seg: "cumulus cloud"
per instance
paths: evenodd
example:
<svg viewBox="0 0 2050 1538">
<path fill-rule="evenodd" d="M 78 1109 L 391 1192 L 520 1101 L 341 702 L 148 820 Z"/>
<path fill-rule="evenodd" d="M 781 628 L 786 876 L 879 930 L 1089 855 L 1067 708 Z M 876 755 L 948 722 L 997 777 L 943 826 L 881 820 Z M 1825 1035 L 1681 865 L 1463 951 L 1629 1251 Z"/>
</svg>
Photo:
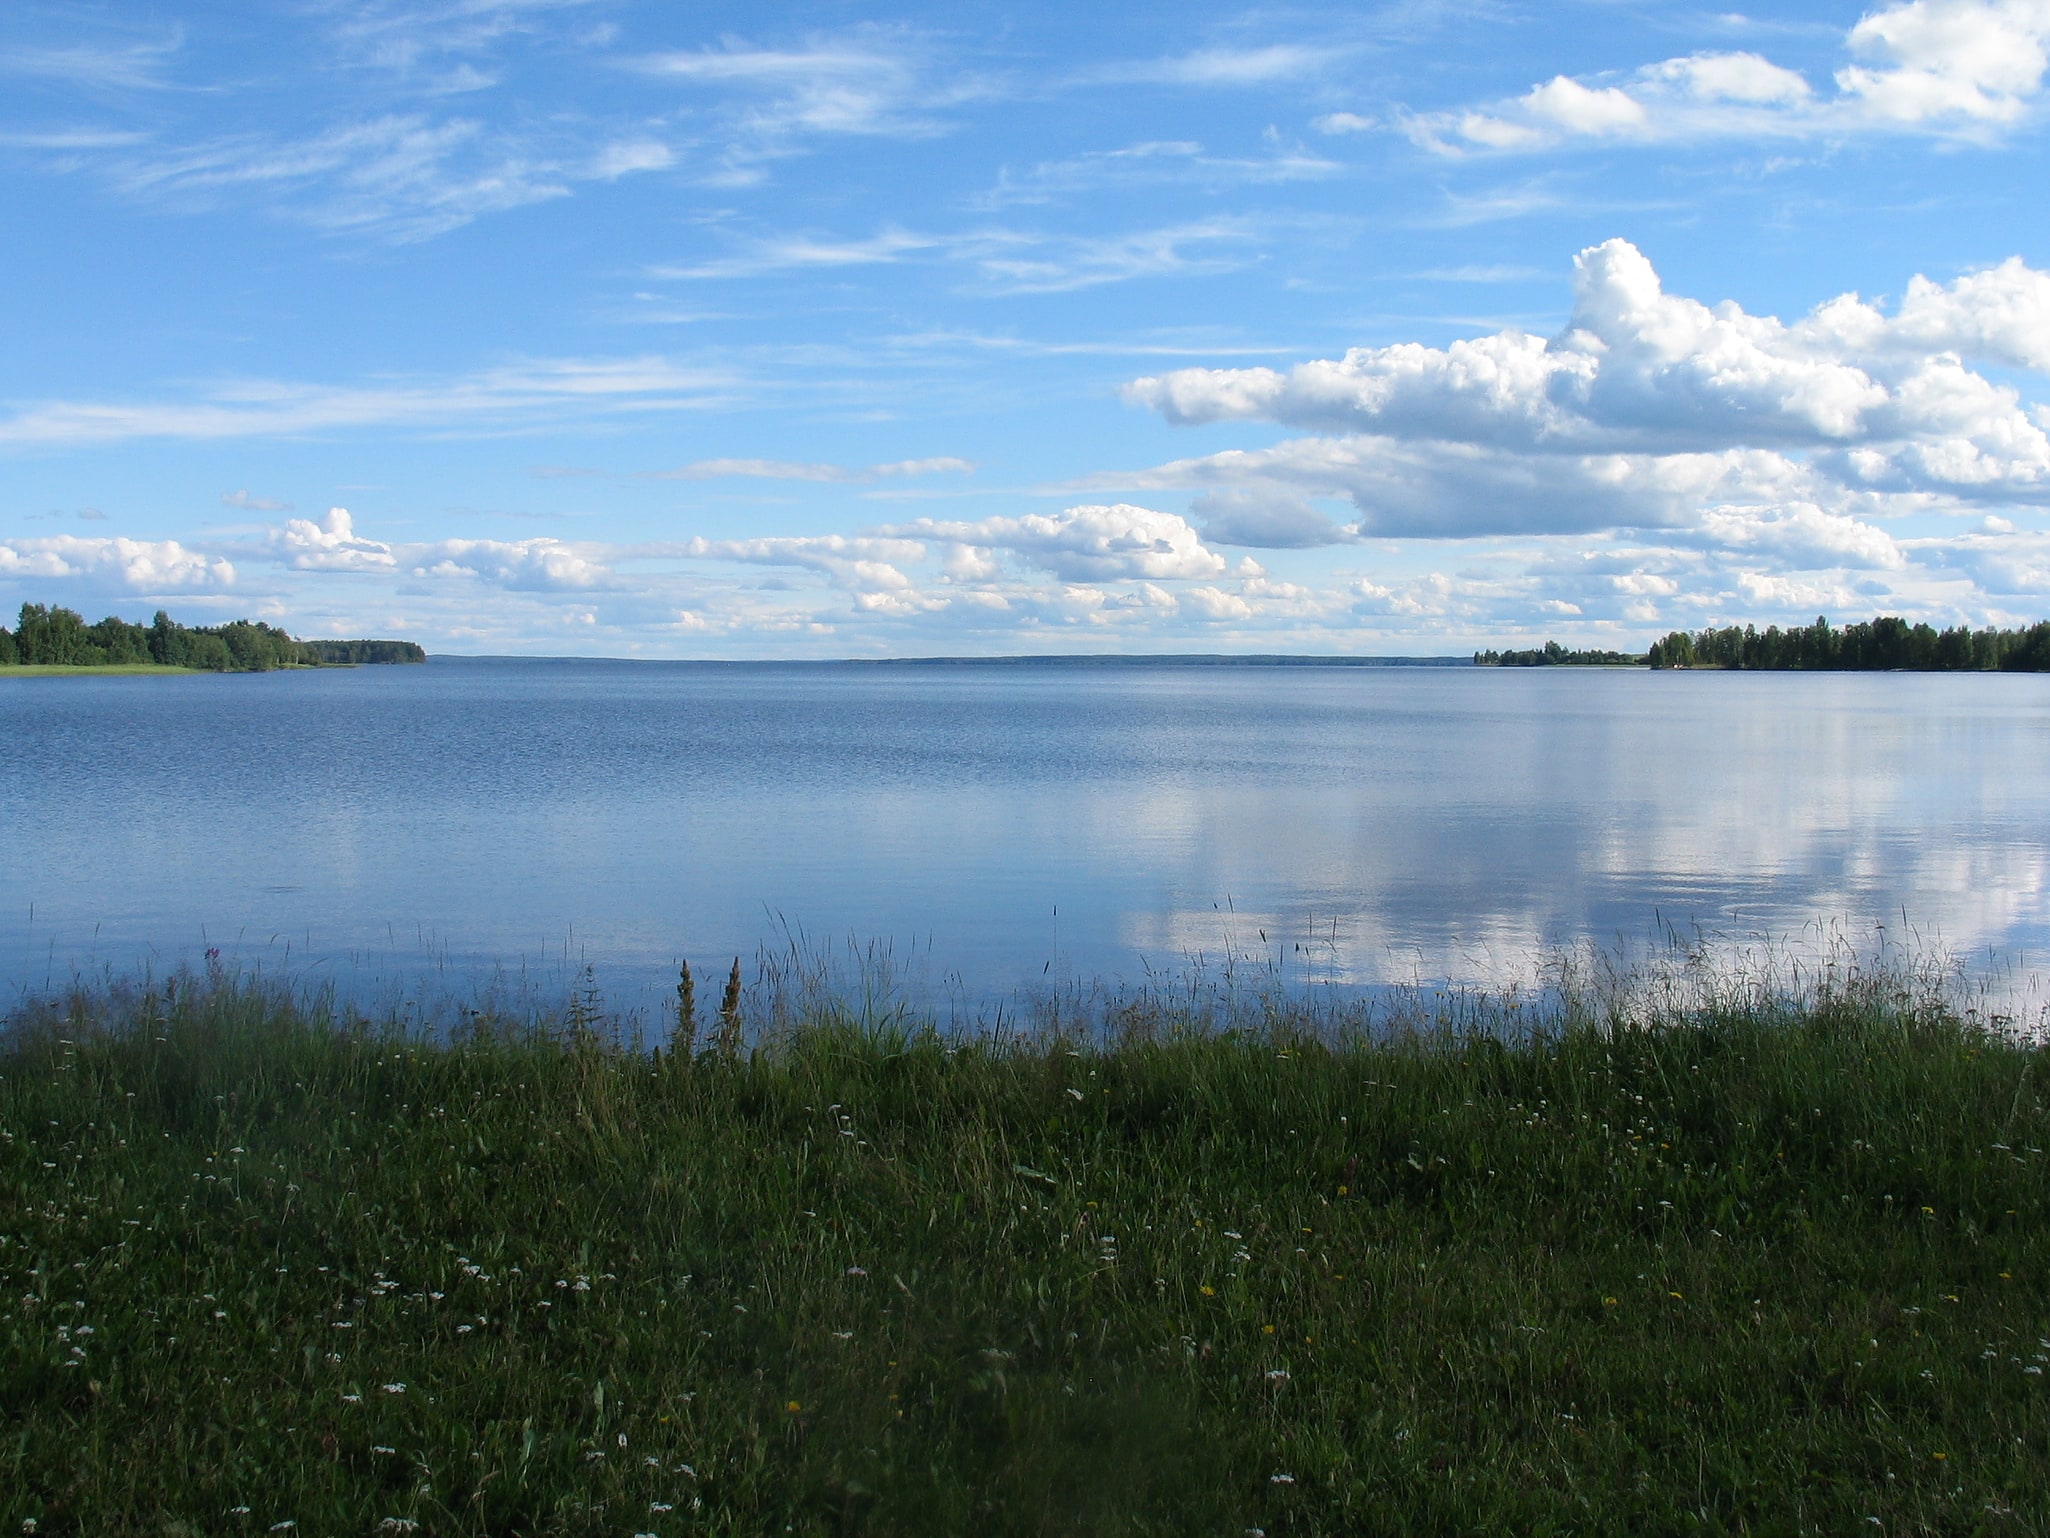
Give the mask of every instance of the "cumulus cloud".
<svg viewBox="0 0 2050 1538">
<path fill-rule="evenodd" d="M 1274 549 L 1300 549 L 1330 546 L 1355 536 L 1299 497 L 1281 491 L 1223 488 L 1200 495 L 1191 505 L 1191 512 L 1201 519 L 1201 536 L 1207 543 Z"/>
<path fill-rule="evenodd" d="M 349 511 L 335 506 L 318 522 L 307 519 L 292 519 L 271 534 L 272 550 L 293 569 L 340 571 L 387 571 L 397 569 L 398 561 L 389 545 L 357 537 Z"/>
<path fill-rule="evenodd" d="M 450 540 L 406 548 L 403 553 L 415 577 L 473 579 L 514 590 L 541 591 L 584 590 L 601 584 L 611 575 L 605 566 L 566 542 L 544 537 L 518 541 Z"/>
<path fill-rule="evenodd" d="M 1056 513 L 966 521 L 921 520 L 886 531 L 904 537 L 942 542 L 975 551 L 1001 549 L 1068 582 L 1213 578 L 1226 572 L 1226 561 L 1205 547 L 1195 529 L 1178 515 L 1120 502 L 1114 505 L 1078 505 Z"/>
<path fill-rule="evenodd" d="M 0 540 L 0 578 L 62 579 L 77 578 L 98 579 L 137 592 L 223 588 L 235 580 L 234 566 L 226 559 L 197 552 L 176 541 L 141 541 L 118 537 L 55 537 Z"/>
<path fill-rule="evenodd" d="M 1257 451 L 1227 451 L 1117 479 L 1117 484 L 1218 486 L 1352 497 L 1367 534 L 1562 532 L 1621 526 L 1688 526 L 1710 507 L 1815 505 L 1836 512 L 1858 497 L 1912 496 L 1964 503 L 2050 502 L 2050 435 L 2016 389 L 1972 371 L 1965 358 L 2029 364 L 2050 353 L 2050 278 L 2015 261 L 1941 285 L 1918 278 L 1892 316 L 1852 294 L 1830 302 L 1795 324 L 1665 293 L 1652 264 L 1628 241 L 1613 240 L 1579 254 L 1574 309 L 1563 332 L 1547 340 L 1511 330 L 1439 348 L 1410 344 L 1361 349 L 1288 369 L 1185 369 L 1133 381 L 1126 395 L 1178 424 L 1261 420 L 1318 434 Z"/>
<path fill-rule="evenodd" d="M 1752 52 L 1710 52 L 1661 61 L 1624 74 L 1583 79 L 1561 74 L 1510 100 L 1460 111 L 1414 115 L 1403 125 L 1416 142 L 1440 152 L 1530 151 L 1576 141 L 1680 141 L 1724 137 L 1834 137 L 1863 132 L 1918 132 L 1979 138 L 2020 122 L 2037 110 L 2050 62 L 2050 5 L 2043 0 L 1905 0 L 1865 16 L 1843 38 L 1851 62 L 1834 73 L 1834 93 L 1819 93 L 1804 76 Z"/>
</svg>

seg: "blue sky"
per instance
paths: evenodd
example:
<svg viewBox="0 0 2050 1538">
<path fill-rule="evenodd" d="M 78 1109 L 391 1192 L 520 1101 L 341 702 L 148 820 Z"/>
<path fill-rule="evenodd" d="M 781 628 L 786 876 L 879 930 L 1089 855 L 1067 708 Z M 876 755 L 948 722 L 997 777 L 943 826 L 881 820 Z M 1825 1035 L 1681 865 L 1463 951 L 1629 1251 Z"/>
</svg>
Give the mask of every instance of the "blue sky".
<svg viewBox="0 0 2050 1538">
<path fill-rule="evenodd" d="M 11 3 L 0 16 L 0 600 L 203 620 L 253 615 L 303 634 L 401 634 L 445 651 L 740 657 L 1147 651 L 1446 653 L 1547 638 L 1632 647 L 1673 627 L 1904 613 L 1942 623 L 2019 623 L 2050 615 L 2050 223 L 2044 129 L 2050 0 L 1785 5 L 1742 15 L 1620 0 L 1336 7 L 632 4 L 622 0 L 270 0 L 177 4 Z"/>
</svg>

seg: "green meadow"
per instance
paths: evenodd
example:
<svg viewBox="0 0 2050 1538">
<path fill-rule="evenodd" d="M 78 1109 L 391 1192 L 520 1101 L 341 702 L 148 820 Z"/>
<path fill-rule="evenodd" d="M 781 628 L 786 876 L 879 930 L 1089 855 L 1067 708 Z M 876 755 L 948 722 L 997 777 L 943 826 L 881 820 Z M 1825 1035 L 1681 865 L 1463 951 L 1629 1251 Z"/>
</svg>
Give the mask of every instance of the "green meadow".
<svg viewBox="0 0 2050 1538">
<path fill-rule="evenodd" d="M 219 970 L 23 1004 L 0 1045 L 0 1523 L 27 1534 L 824 1534 L 2043 1533 L 2050 1530 L 2050 1128 L 2044 1047 L 1916 976 L 1849 972 L 1787 996 L 1732 986 L 1675 1001 L 1655 991 L 1317 1008 L 1278 997 L 1224 1019 L 1150 995 L 1023 1032 L 968 1036 L 821 996 L 770 1026 L 735 992 L 693 1045 L 627 1040 L 584 1002 L 551 1019 L 374 1020 Z"/>
</svg>

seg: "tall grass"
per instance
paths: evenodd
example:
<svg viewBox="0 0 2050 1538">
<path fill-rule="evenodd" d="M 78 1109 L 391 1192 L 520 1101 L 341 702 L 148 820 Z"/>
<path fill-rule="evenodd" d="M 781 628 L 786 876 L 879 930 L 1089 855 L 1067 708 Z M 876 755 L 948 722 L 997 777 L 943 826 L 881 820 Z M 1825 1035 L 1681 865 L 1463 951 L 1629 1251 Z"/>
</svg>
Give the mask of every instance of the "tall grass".
<svg viewBox="0 0 2050 1538">
<path fill-rule="evenodd" d="M 589 998 L 553 1020 L 470 1018 L 439 1034 L 367 1019 L 228 973 L 90 990 L 18 1011 L 0 1048 L 0 1519 L 10 1533 L 1529 1533 L 2050 1532 L 2048 1052 L 1935 976 L 1899 966 L 1709 971 L 1682 958 L 1662 971 L 1574 964 L 1522 997 L 1418 996 L 1369 1009 L 1210 989 L 1057 999 L 1032 1030 L 950 1035 L 889 1002 L 828 995 L 799 968 L 729 998 L 702 1053 L 621 1040 Z"/>
</svg>

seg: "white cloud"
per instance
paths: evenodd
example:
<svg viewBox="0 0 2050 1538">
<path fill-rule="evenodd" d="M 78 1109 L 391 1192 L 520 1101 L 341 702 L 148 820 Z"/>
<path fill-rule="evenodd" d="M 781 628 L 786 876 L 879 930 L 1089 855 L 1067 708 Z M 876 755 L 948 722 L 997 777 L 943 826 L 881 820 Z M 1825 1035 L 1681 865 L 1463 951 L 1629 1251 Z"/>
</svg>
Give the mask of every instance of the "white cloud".
<svg viewBox="0 0 2050 1538">
<path fill-rule="evenodd" d="M 1913 0 L 1866 16 L 1852 29 L 1848 41 L 1854 55 L 1876 61 L 1873 66 L 1853 65 L 1837 73 L 1838 86 L 1873 119 L 1911 125 L 1947 120 L 2009 124 L 2023 117 L 2040 91 L 2050 58 L 2050 5 L 2041 0 Z"/>
<path fill-rule="evenodd" d="M 319 523 L 306 519 L 292 519 L 271 534 L 272 549 L 288 566 L 303 570 L 354 571 L 390 571 L 399 565 L 390 545 L 357 537 L 349 511 L 334 506 Z"/>
<path fill-rule="evenodd" d="M 1705 507 L 1814 503 L 1834 511 L 1860 496 L 1911 494 L 1979 502 L 2050 500 L 2050 438 L 2014 389 L 1972 372 L 1951 348 L 2033 358 L 2042 344 L 2045 277 L 2013 262 L 1941 287 L 1921 280 L 1893 318 L 1847 295 L 1794 325 L 1665 293 L 1651 264 L 1629 243 L 1614 239 L 1577 257 L 1576 303 L 1566 329 L 1549 341 L 1511 330 L 1437 349 L 1413 343 L 1362 349 L 1289 369 L 1186 369 L 1134 381 L 1126 394 L 1176 423 L 1264 420 L 1325 435 L 1257 451 L 1230 451 L 1096 484 L 1279 487 L 1297 494 L 1349 494 L 1364 514 L 1362 532 L 1407 534 L 1686 525 Z"/>
<path fill-rule="evenodd" d="M 118 537 L 54 537 L 0 540 L 0 578 L 58 579 L 85 578 L 109 581 L 136 592 L 218 588 L 234 583 L 236 570 L 228 560 L 194 551 L 176 541 L 141 541 Z"/>
<path fill-rule="evenodd" d="M 761 241 L 732 256 L 694 263 L 660 265 L 649 270 L 649 277 L 674 281 L 743 278 L 796 270 L 895 263 L 910 255 L 930 251 L 944 243 L 940 239 L 890 228 L 866 239 L 836 240 L 797 236 Z"/>
<path fill-rule="evenodd" d="M 1271 490 L 1224 488 L 1205 493 L 1192 503 L 1191 513 L 1201 520 L 1201 536 L 1207 543 L 1274 549 L 1305 549 L 1339 544 L 1355 536 L 1297 496 Z"/>
<path fill-rule="evenodd" d="M 619 141 L 603 146 L 593 159 L 588 170 L 589 177 L 596 180 L 615 181 L 627 175 L 666 169 L 676 163 L 676 154 L 667 144 L 651 139 L 632 139 Z"/>
<path fill-rule="evenodd" d="M 1329 66 L 1333 56 L 1332 50 L 1294 44 L 1275 44 L 1252 47 L 1203 49 L 1160 59 L 1103 65 L 1083 72 L 1078 78 L 1089 83 L 1150 83 L 1204 87 L 1239 87 L 1263 85 L 1315 74 Z"/>
<path fill-rule="evenodd" d="M 1342 135 L 1370 132 L 1380 125 L 1374 118 L 1349 112 L 1332 112 L 1313 119 L 1311 125 L 1316 131 L 1328 135 Z"/>
<path fill-rule="evenodd" d="M 1835 95 L 1820 97 L 1806 78 L 1753 52 L 1705 53 L 1655 63 L 1624 75 L 1582 79 L 1562 74 L 1509 101 L 1466 110 L 1415 115 L 1403 125 L 1416 142 L 1440 152 L 1537 150 L 1579 140 L 1687 141 L 1733 137 L 1832 137 L 1871 132 L 1919 132 L 1976 139 L 2021 122 L 2038 109 L 2050 63 L 2050 4 L 2043 0 L 1906 0 L 1870 13 L 1847 33 L 1843 43 L 1854 61 L 1834 73 Z"/>
<path fill-rule="evenodd" d="M 1122 503 L 1072 506 L 1057 514 L 1036 514 L 969 521 L 920 520 L 882 532 L 912 539 L 937 541 L 978 549 L 1002 549 L 1071 583 L 1141 579 L 1215 578 L 1227 570 L 1225 561 L 1203 545 L 1195 529 L 1178 515 Z"/>
<path fill-rule="evenodd" d="M 1778 507 L 1718 507 L 1705 510 L 1700 519 L 1701 532 L 1712 543 L 1734 551 L 1755 551 L 1777 557 L 1782 565 L 1800 569 L 1845 568 L 1899 569 L 1907 563 L 1895 538 L 1875 526 L 1843 514 L 1827 512 L 1811 503 L 1795 503 Z"/>
<path fill-rule="evenodd" d="M 569 544 L 549 537 L 517 541 L 451 540 L 402 548 L 401 555 L 416 577 L 474 579 L 513 590 L 541 591 L 584 590 L 605 582 L 610 574 L 605 566 Z"/>
</svg>

